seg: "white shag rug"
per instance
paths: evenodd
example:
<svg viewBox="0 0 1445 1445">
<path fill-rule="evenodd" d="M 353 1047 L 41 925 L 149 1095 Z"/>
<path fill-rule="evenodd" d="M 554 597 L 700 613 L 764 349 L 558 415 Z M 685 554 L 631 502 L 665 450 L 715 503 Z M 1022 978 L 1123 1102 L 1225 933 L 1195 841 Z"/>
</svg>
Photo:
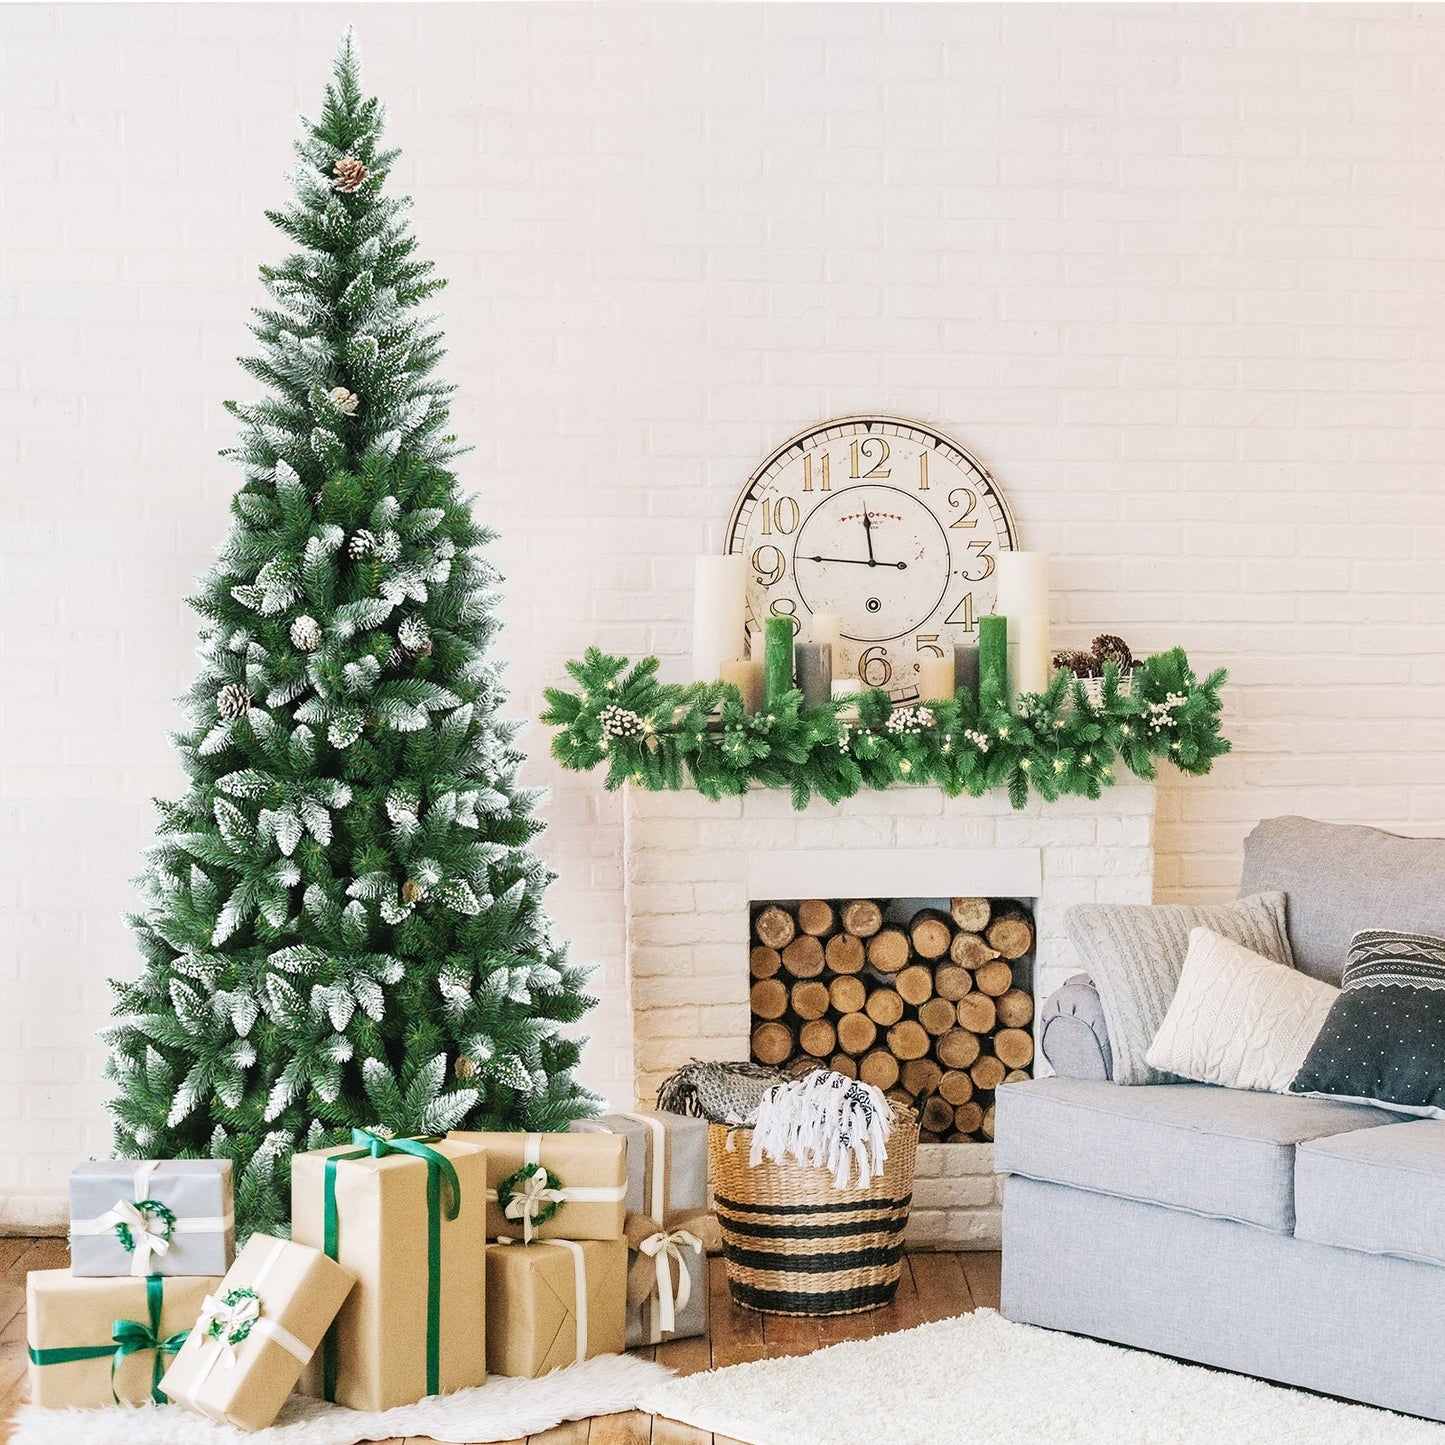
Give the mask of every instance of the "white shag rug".
<svg viewBox="0 0 1445 1445">
<path fill-rule="evenodd" d="M 981 1310 L 894 1334 L 836 1345 L 806 1356 L 777 1358 L 669 1380 L 644 1394 L 640 1408 L 753 1445 L 957 1445 L 964 1440 L 1017 1445 L 1315 1445 L 1445 1445 L 1445 1426 L 1336 1401 L 1104 1343 L 1009 1322 L 992 1310 Z"/>
<path fill-rule="evenodd" d="M 10 1445 L 355 1445 L 359 1442 L 421 1436 L 444 1442 L 508 1441 L 547 1430 L 565 1421 L 635 1409 L 642 1394 L 668 1380 L 672 1372 L 654 1363 L 628 1355 L 604 1355 L 535 1380 L 498 1377 L 479 1387 L 376 1413 L 358 1412 L 297 1395 L 291 1398 L 274 1427 L 250 1434 L 204 1419 L 178 1406 L 62 1411 L 27 1407 L 19 1412 Z"/>
</svg>

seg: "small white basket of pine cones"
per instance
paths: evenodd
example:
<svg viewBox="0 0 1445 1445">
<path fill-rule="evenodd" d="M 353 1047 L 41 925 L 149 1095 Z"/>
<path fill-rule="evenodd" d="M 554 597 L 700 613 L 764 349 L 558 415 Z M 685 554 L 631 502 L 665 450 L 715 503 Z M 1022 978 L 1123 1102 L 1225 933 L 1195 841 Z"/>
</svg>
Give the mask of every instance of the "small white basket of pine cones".
<svg viewBox="0 0 1445 1445">
<path fill-rule="evenodd" d="M 1053 668 L 1072 673 L 1081 685 L 1085 696 L 1092 705 L 1098 706 L 1103 702 L 1105 680 L 1104 667 L 1107 662 L 1114 662 L 1119 669 L 1118 692 L 1122 697 L 1132 695 L 1135 659 L 1129 647 L 1122 638 L 1109 634 L 1096 635 L 1089 650 L 1072 650 L 1056 652 L 1053 657 Z"/>
</svg>

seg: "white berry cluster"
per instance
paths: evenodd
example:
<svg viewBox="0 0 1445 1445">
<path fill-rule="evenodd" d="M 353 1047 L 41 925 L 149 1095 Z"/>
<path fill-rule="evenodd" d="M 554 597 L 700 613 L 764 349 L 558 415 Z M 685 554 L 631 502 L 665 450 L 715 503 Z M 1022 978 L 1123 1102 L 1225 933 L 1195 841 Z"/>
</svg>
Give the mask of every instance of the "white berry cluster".
<svg viewBox="0 0 1445 1445">
<path fill-rule="evenodd" d="M 965 729 L 962 736 L 974 745 L 980 753 L 988 753 L 990 744 L 990 740 L 987 734 L 973 729 Z"/>
<path fill-rule="evenodd" d="M 886 724 L 888 731 L 896 735 L 919 735 L 926 728 L 933 726 L 935 717 L 928 708 L 919 706 L 899 708 L 891 713 Z"/>
<path fill-rule="evenodd" d="M 643 719 L 634 711 L 614 704 L 602 709 L 599 715 L 599 721 L 603 736 L 607 738 L 623 738 L 641 735 L 645 729 Z"/>
<path fill-rule="evenodd" d="M 1171 691 L 1162 702 L 1153 702 L 1148 704 L 1146 722 L 1150 731 L 1156 734 L 1174 723 L 1174 712 L 1186 702 L 1186 695 Z"/>
</svg>

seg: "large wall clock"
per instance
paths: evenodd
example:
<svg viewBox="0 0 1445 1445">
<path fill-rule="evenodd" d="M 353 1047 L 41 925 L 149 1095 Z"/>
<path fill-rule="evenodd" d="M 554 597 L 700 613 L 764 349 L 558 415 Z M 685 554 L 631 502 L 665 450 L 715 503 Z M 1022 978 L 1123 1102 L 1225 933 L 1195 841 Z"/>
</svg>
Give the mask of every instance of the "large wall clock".
<svg viewBox="0 0 1445 1445">
<path fill-rule="evenodd" d="M 768 615 L 792 615 L 800 638 L 808 641 L 810 616 L 833 613 L 840 618 L 841 656 L 834 657 L 834 674 L 885 689 L 900 703 L 917 697 L 918 661 L 976 639 L 977 618 L 993 608 L 995 555 L 1016 545 L 1016 531 L 1006 503 L 984 466 L 957 441 L 922 423 L 889 416 L 850 416 L 816 425 L 779 446 L 751 475 L 733 510 L 725 550 L 748 558 L 748 628 L 755 635 Z"/>
</svg>

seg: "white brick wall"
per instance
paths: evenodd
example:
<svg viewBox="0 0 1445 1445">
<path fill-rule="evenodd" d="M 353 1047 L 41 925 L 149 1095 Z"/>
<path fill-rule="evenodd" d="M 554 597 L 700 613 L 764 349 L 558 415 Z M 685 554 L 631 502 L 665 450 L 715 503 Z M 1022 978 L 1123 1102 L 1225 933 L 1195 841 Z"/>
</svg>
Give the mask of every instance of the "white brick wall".
<svg viewBox="0 0 1445 1445">
<path fill-rule="evenodd" d="M 979 799 L 946 797 L 938 788 L 896 788 L 831 805 L 816 800 L 798 814 L 785 794 L 760 789 L 714 804 L 694 792 L 657 794 L 628 789 L 624 799 L 626 944 L 634 1042 L 636 1102 L 648 1107 L 663 1077 L 692 1059 L 738 1060 L 749 1057 L 748 903 L 788 895 L 833 897 L 857 889 L 891 897 L 966 894 L 1033 898 L 1036 934 L 1032 981 L 1036 998 L 1044 999 L 1079 967 L 1062 924 L 1066 908 L 1084 902 L 1148 903 L 1152 893 L 1154 788 L 1136 781 L 1112 787 L 1098 800 L 1070 798 L 1051 805 L 1035 799 L 1016 813 L 1000 791 Z M 992 1144 L 921 1144 L 908 1241 L 916 1247 L 998 1248 L 1001 1234 L 1001 1185 L 992 1173 Z M 992 849 L 1030 850 L 1034 881 L 1027 888 L 992 884 L 969 869 L 1000 855 Z M 873 883 L 833 890 L 828 871 L 861 859 Z M 811 876 L 777 888 L 778 877 L 799 878 L 798 862 Z M 932 869 L 933 883 L 917 883 L 920 862 Z M 749 884 L 752 879 L 769 880 L 765 892 Z"/>
<path fill-rule="evenodd" d="M 717 547 L 736 486 L 778 439 L 824 416 L 873 408 L 919 415 L 962 437 L 995 471 L 1030 546 L 1057 553 L 1055 619 L 1064 644 L 1109 626 L 1148 649 L 1183 641 L 1200 664 L 1230 666 L 1229 727 L 1239 750 L 1208 780 L 1165 779 L 1158 802 L 1159 894 L 1171 898 L 1227 895 L 1245 830 L 1282 809 L 1432 832 L 1445 820 L 1445 431 L 1439 399 L 1445 380 L 1445 10 L 1435 5 L 603 5 L 364 6 L 358 13 L 370 81 L 390 99 L 424 248 L 454 280 L 443 300 L 478 512 L 501 528 L 517 711 L 536 713 L 541 690 L 586 643 L 677 660 L 687 647 L 691 554 Z M 106 1015 L 105 979 L 134 960 L 118 918 L 149 827 L 147 798 L 180 785 L 164 735 L 190 671 L 193 625 L 180 600 L 221 534 L 235 474 L 214 456 L 231 434 L 220 398 L 248 391 L 236 366 L 257 263 L 279 254 L 260 212 L 281 199 L 295 109 L 313 107 L 342 15 L 335 7 L 0 6 L 0 1010 L 0 1200 L 49 1209 L 71 1160 L 106 1145 L 94 1029 Z M 602 1088 L 625 1088 L 632 1060 L 623 1000 L 618 801 L 551 766 L 536 728 L 529 777 L 550 784 L 555 914 L 602 971 L 587 1073 Z"/>
</svg>

